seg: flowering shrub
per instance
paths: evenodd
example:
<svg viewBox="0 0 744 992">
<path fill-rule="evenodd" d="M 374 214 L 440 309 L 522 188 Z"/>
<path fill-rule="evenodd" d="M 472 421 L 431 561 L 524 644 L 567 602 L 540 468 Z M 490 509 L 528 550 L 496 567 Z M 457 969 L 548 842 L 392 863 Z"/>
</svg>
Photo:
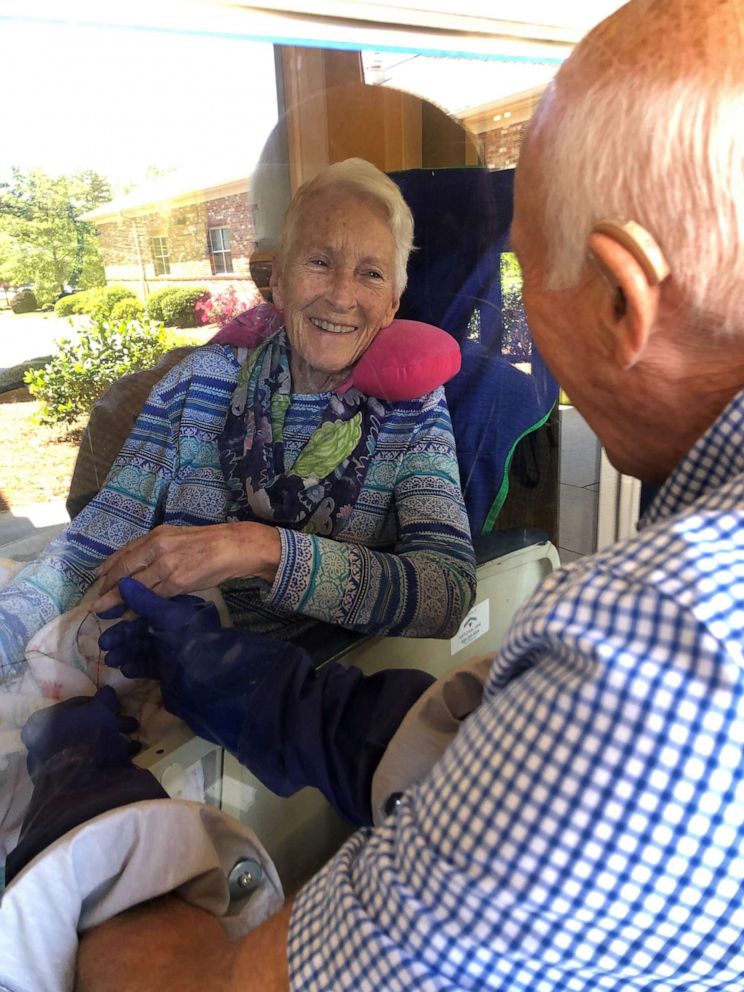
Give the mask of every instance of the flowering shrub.
<svg viewBox="0 0 744 992">
<path fill-rule="evenodd" d="M 200 316 L 202 324 L 216 323 L 219 327 L 223 327 L 239 314 L 262 302 L 262 298 L 258 290 L 250 291 L 244 290 L 240 294 L 231 286 L 223 292 L 197 302 L 194 307 Z"/>
</svg>

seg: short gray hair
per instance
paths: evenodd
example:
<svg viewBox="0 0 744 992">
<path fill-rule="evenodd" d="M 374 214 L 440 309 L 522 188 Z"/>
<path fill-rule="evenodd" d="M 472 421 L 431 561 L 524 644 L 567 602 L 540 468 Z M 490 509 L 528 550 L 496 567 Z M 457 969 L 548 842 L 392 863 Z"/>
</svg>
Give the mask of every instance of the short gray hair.
<svg viewBox="0 0 744 992">
<path fill-rule="evenodd" d="M 412 214 L 397 185 L 383 172 L 366 160 L 359 158 L 350 158 L 343 161 L 331 164 L 297 190 L 286 211 L 281 230 L 279 251 L 282 262 L 286 258 L 294 236 L 297 222 L 308 199 L 319 193 L 330 189 L 355 193 L 379 203 L 385 209 L 396 246 L 394 289 L 397 296 L 401 295 L 406 287 L 408 258 L 413 248 L 414 223 Z"/>
<path fill-rule="evenodd" d="M 656 63 L 640 66 L 619 60 L 607 71 L 594 74 L 592 83 L 582 91 L 562 92 L 560 74 L 545 94 L 527 140 L 537 136 L 544 212 L 543 229 L 548 251 L 548 289 L 566 289 L 576 284 L 584 264 L 587 238 L 596 222 L 607 217 L 632 219 L 644 226 L 659 243 L 693 322 L 721 333 L 743 330 L 741 320 L 744 280 L 744 101 L 741 73 L 724 58 L 718 66 L 710 50 L 687 72 L 667 65 L 669 46 Z"/>
</svg>

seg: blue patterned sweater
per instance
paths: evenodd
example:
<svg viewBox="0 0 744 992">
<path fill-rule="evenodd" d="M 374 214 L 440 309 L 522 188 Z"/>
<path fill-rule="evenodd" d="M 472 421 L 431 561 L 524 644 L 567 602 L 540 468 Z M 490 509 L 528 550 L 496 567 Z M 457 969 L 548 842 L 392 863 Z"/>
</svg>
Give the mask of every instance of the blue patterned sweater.
<svg viewBox="0 0 744 992">
<path fill-rule="evenodd" d="M 311 617 L 363 632 L 446 638 L 453 635 L 475 595 L 475 565 L 467 517 L 461 493 L 452 430 L 442 388 L 420 399 L 389 405 L 359 498 L 336 540 L 280 528 L 281 559 L 273 586 L 257 580 L 224 584 L 222 590 L 235 624 L 280 637 L 294 636 Z M 25 645 L 34 632 L 58 614 L 76 605 L 95 579 L 94 568 L 117 549 L 161 523 L 187 526 L 226 522 L 231 516 L 230 499 L 220 465 L 217 445 L 240 366 L 229 346 L 211 345 L 196 350 L 174 368 L 154 387 L 140 416 L 122 448 L 101 491 L 34 563 L 26 566 L 0 595 L 0 679 L 21 672 Z M 294 395 L 285 425 L 286 462 L 288 468 L 319 423 L 329 394 Z"/>
</svg>

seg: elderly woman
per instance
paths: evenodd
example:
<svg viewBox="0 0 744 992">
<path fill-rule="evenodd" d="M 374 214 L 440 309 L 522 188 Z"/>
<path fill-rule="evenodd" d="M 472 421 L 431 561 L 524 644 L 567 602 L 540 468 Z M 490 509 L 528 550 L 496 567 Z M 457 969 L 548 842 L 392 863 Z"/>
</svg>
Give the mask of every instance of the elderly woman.
<svg viewBox="0 0 744 992">
<path fill-rule="evenodd" d="M 47 621 L 74 605 L 99 575 L 104 582 L 95 609 L 103 610 L 118 600 L 117 579 L 129 574 L 166 597 L 219 585 L 234 623 L 278 637 L 293 637 L 309 619 L 322 619 L 354 630 L 424 637 L 450 637 L 474 596 L 474 561 L 466 513 L 461 496 L 451 427 L 442 388 L 411 401 L 383 402 L 354 388 L 341 391 L 360 358 L 394 317 L 406 280 L 406 266 L 413 239 L 413 217 L 394 183 L 369 163 L 353 158 L 331 166 L 297 192 L 287 211 L 272 279 L 274 299 L 284 318 L 284 327 L 246 356 L 218 343 L 200 348 L 171 370 L 154 389 L 101 490 L 38 561 L 26 567 L 0 595 L 0 670 L 7 677 L 20 669 L 25 641 Z"/>
</svg>

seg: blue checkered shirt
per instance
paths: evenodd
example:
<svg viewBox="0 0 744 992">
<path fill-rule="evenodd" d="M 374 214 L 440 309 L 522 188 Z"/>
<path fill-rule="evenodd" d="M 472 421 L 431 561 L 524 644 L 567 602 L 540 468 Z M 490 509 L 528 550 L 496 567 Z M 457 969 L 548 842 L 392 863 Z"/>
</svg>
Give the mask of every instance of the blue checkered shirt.
<svg viewBox="0 0 744 992">
<path fill-rule="evenodd" d="M 673 473 L 643 519 L 640 535 L 553 573 L 519 613 L 492 668 L 482 704 L 465 724 L 444 757 L 379 829 L 358 832 L 297 897 L 288 940 L 293 990 L 375 990 L 379 992 L 492 989 L 514 992 L 585 992 L 599 990 L 744 990 L 744 397 L 741 393 Z"/>
</svg>

